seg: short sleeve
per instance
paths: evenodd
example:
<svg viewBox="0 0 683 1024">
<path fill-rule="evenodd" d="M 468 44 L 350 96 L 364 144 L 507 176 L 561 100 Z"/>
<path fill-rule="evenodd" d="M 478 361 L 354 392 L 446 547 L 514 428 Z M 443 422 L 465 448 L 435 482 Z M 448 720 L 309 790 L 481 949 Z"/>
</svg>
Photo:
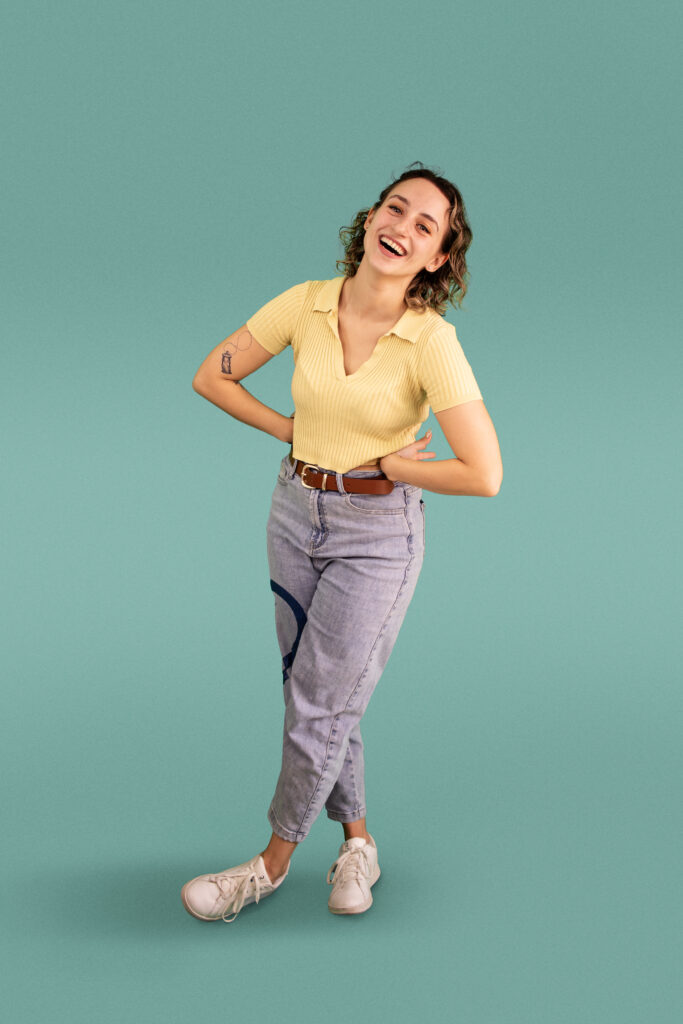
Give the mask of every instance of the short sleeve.
<svg viewBox="0 0 683 1024">
<path fill-rule="evenodd" d="M 257 342 L 275 356 L 283 351 L 292 341 L 308 289 L 309 281 L 294 286 L 272 299 L 263 306 L 246 321 L 246 326 Z"/>
<path fill-rule="evenodd" d="M 470 365 L 456 336 L 455 328 L 446 322 L 426 339 L 420 359 L 419 371 L 420 381 L 431 409 L 436 413 L 456 405 L 475 399 L 482 399 L 481 393 Z"/>
</svg>

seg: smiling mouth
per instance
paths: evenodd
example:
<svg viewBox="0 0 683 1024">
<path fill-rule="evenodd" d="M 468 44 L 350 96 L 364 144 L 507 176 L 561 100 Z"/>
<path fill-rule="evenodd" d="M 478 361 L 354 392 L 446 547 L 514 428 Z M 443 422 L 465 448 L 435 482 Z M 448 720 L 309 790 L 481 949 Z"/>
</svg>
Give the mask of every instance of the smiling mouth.
<svg viewBox="0 0 683 1024">
<path fill-rule="evenodd" d="M 395 258 L 402 258 L 406 253 L 400 253 L 387 242 L 380 238 L 379 240 L 379 244 L 384 251 L 389 255 Z"/>
</svg>

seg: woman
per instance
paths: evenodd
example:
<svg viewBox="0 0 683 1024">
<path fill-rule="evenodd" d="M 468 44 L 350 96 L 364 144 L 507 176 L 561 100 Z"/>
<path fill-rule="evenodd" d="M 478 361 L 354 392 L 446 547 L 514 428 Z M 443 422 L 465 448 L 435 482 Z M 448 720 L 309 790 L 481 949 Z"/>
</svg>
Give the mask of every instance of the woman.
<svg viewBox="0 0 683 1024">
<path fill-rule="evenodd" d="M 182 887 L 185 909 L 202 920 L 234 920 L 243 905 L 257 901 L 276 890 L 288 874 L 291 855 L 321 810 L 342 824 L 345 839 L 326 879 L 332 886 L 328 906 L 336 914 L 360 913 L 372 904 L 371 887 L 380 875 L 376 844 L 367 830 L 360 720 L 390 653 L 418 578 L 424 552 L 424 489 L 444 494 L 493 496 L 499 491 L 503 467 L 495 431 L 453 327 L 443 319 L 447 300 L 459 304 L 466 291 L 466 252 L 472 236 L 461 195 L 453 184 L 421 165 L 412 165 L 340 234 L 345 244 L 344 277 L 297 284 L 266 304 L 207 357 L 194 377 L 195 390 L 231 415 L 293 446 L 281 465 L 268 520 L 268 553 L 279 643 L 282 654 L 285 709 L 282 766 L 268 814 L 272 835 L 266 848 L 247 862 L 216 874 L 199 876 Z M 239 383 L 291 343 L 296 363 L 292 381 L 295 415 L 289 418 L 260 403 Z M 430 463 L 430 431 L 415 440 L 431 406 L 455 457 Z"/>
</svg>

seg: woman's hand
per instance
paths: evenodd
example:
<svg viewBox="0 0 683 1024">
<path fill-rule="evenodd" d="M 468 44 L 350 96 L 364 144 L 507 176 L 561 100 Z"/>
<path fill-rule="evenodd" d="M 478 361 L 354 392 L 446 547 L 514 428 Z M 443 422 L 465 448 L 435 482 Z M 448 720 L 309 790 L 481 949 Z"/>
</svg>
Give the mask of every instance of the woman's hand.
<svg viewBox="0 0 683 1024">
<path fill-rule="evenodd" d="M 432 431 L 428 430 L 423 437 L 416 440 L 403 448 L 380 459 L 379 463 L 381 471 L 391 480 L 400 479 L 399 472 L 401 464 L 398 457 L 411 460 L 424 460 L 434 458 L 436 453 L 424 450 L 432 441 Z"/>
</svg>

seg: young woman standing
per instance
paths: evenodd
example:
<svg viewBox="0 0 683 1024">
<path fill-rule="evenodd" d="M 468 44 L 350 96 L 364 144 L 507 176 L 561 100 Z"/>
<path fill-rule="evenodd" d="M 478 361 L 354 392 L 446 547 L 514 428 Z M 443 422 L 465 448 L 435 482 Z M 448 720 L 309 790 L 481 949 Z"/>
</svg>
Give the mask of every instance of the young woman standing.
<svg viewBox="0 0 683 1024">
<path fill-rule="evenodd" d="M 242 907 L 272 893 L 286 878 L 292 853 L 322 809 L 343 827 L 345 839 L 326 878 L 332 886 L 328 906 L 336 914 L 360 913 L 372 904 L 371 887 L 379 876 L 377 846 L 367 830 L 360 720 L 389 656 L 417 582 L 424 554 L 424 489 L 442 494 L 494 496 L 502 483 L 502 463 L 496 434 L 471 368 L 451 326 L 443 317 L 447 301 L 459 304 L 466 291 L 466 251 L 472 238 L 460 192 L 451 182 L 419 164 L 384 188 L 373 208 L 359 211 L 351 227 L 340 232 L 345 245 L 344 275 L 330 280 L 301 282 L 270 301 L 208 355 L 194 378 L 194 390 L 233 416 L 292 446 L 282 460 L 268 519 L 268 555 L 283 673 L 285 712 L 281 771 L 268 812 L 272 835 L 264 850 L 237 867 L 191 879 L 181 890 L 185 909 L 202 920 L 234 920 Z M 293 419 L 268 408 L 245 390 L 240 382 L 291 343 L 294 356 Z M 415 438 L 431 407 L 455 457 L 431 462 L 430 432 Z"/>
</svg>

